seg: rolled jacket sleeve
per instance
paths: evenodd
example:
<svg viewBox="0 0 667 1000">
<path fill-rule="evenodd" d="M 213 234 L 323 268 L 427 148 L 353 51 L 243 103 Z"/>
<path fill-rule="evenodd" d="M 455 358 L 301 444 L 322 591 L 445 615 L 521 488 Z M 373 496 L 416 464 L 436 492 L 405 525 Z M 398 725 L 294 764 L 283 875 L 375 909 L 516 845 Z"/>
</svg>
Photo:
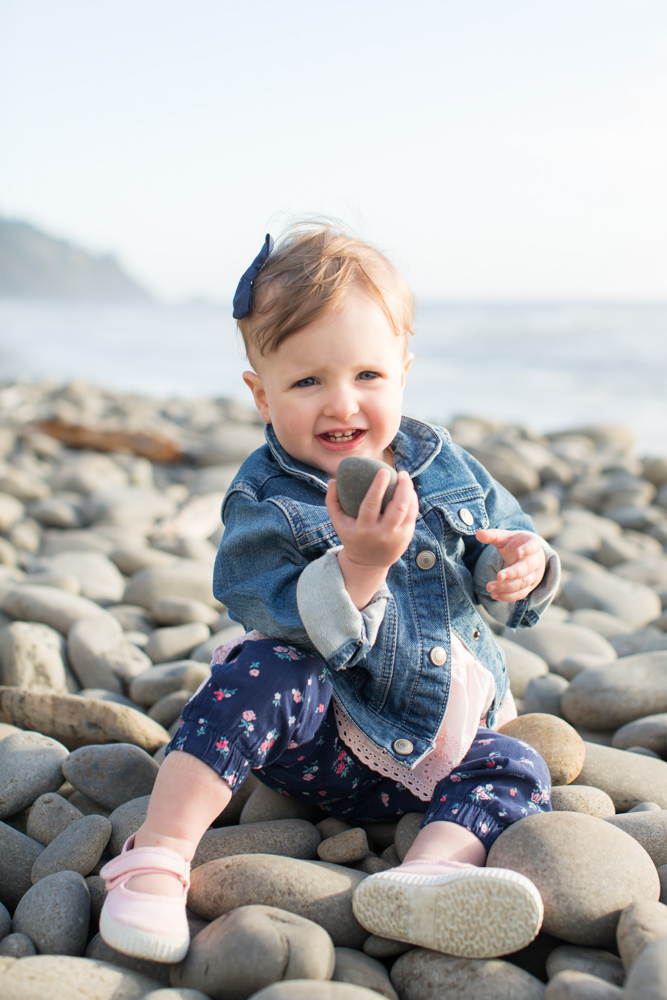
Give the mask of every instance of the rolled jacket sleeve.
<svg viewBox="0 0 667 1000">
<path fill-rule="evenodd" d="M 214 594 L 227 608 L 232 619 L 263 634 L 302 646 L 321 655 L 333 670 L 354 665 L 366 655 L 375 642 L 391 593 L 385 585 L 362 611 L 357 610 L 345 588 L 337 557 L 342 545 L 333 546 L 313 560 L 298 549 L 289 521 L 282 508 L 270 501 L 259 501 L 238 489 L 224 501 L 225 530 L 214 568 Z"/>
<path fill-rule="evenodd" d="M 300 616 L 311 640 L 320 653 L 334 669 L 341 669 L 357 662 L 366 655 L 375 642 L 391 594 L 385 584 L 376 594 L 364 609 L 358 610 L 352 601 L 345 587 L 337 556 L 343 546 L 337 546 L 318 559 L 310 563 L 301 573 L 297 586 L 297 603 Z"/>
</svg>

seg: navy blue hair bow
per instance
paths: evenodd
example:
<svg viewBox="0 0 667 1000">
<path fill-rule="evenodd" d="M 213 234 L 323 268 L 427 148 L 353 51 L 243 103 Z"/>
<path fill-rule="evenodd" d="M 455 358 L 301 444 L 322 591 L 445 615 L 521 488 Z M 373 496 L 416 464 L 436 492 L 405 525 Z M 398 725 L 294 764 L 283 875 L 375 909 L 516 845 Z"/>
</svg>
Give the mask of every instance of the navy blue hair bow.
<svg viewBox="0 0 667 1000">
<path fill-rule="evenodd" d="M 267 233 L 264 244 L 260 252 L 240 279 L 233 301 L 233 318 L 238 320 L 243 318 L 252 310 L 251 296 L 253 283 L 274 248 L 274 239 Z"/>
</svg>

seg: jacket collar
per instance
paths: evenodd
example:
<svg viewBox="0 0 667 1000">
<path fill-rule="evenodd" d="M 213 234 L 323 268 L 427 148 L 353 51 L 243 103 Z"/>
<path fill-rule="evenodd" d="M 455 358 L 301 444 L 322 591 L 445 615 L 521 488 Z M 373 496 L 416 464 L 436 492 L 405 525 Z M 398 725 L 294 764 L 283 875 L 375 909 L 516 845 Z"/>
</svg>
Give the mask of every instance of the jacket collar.
<svg viewBox="0 0 667 1000">
<path fill-rule="evenodd" d="M 397 471 L 407 470 L 412 479 L 423 472 L 431 463 L 442 449 L 442 439 L 434 428 L 429 425 L 408 417 L 402 417 L 399 429 L 391 444 L 394 455 L 394 463 Z M 301 462 L 288 453 L 279 442 L 272 425 L 268 423 L 265 427 L 265 437 L 273 456 L 282 469 L 289 474 L 308 481 L 325 491 L 330 477 L 327 473 Z"/>
</svg>

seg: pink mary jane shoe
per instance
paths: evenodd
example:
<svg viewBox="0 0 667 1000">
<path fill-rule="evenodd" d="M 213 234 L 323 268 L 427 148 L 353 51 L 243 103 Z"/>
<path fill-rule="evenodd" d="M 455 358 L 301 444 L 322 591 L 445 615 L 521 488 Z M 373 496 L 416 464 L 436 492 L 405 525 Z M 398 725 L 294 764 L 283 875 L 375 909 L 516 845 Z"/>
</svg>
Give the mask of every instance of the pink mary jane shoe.
<svg viewBox="0 0 667 1000">
<path fill-rule="evenodd" d="M 183 959 L 189 947 L 189 930 L 186 917 L 185 906 L 190 880 L 190 864 L 176 852 L 162 847 L 133 848 L 134 835 L 125 844 L 121 853 L 101 869 L 100 874 L 106 880 L 107 894 L 100 917 L 99 933 L 107 944 L 123 954 L 165 963 L 176 963 Z M 180 880 L 183 894 L 179 897 L 137 892 L 127 888 L 127 882 L 135 876 L 156 873 L 170 874 Z"/>
</svg>

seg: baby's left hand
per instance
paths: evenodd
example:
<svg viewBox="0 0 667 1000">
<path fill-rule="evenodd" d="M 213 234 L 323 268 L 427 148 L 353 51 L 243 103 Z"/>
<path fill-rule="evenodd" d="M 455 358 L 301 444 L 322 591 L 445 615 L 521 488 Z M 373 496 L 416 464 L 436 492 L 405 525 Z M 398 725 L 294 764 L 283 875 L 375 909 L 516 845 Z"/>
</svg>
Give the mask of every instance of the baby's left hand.
<svg viewBox="0 0 667 1000">
<path fill-rule="evenodd" d="M 515 602 L 526 598 L 542 580 L 546 566 L 546 557 L 538 536 L 526 531 L 511 531 L 499 529 L 477 530 L 476 539 L 484 544 L 490 544 L 496 547 L 503 559 L 504 566 L 497 575 L 497 579 L 487 584 L 486 589 L 494 599 L 503 602 Z"/>
</svg>

